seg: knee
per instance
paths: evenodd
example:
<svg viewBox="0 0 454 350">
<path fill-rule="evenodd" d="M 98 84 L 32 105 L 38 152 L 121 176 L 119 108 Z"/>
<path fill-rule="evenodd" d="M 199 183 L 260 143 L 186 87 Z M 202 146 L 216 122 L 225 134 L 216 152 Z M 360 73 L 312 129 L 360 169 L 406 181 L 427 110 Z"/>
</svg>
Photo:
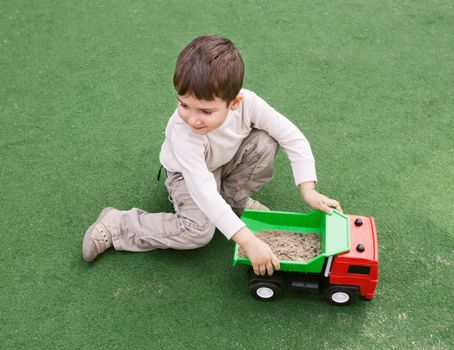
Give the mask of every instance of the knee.
<svg viewBox="0 0 454 350">
<path fill-rule="evenodd" d="M 208 244 L 212 240 L 215 230 L 215 226 L 209 221 L 207 217 L 205 217 L 201 220 L 197 220 L 186 218 L 181 218 L 181 224 L 182 228 L 187 234 L 191 244 L 191 248 L 196 248 L 204 246 Z"/>
<path fill-rule="evenodd" d="M 257 153 L 268 156 L 274 157 L 278 149 L 279 145 L 277 141 L 265 131 L 261 130 L 255 130 L 255 135 L 254 136 L 256 139 L 255 144 L 256 142 L 257 148 L 256 149 Z"/>
<path fill-rule="evenodd" d="M 264 146 L 264 154 L 267 154 L 274 158 L 278 150 L 279 146 L 278 142 L 273 138 L 270 135 L 268 141 Z"/>
</svg>

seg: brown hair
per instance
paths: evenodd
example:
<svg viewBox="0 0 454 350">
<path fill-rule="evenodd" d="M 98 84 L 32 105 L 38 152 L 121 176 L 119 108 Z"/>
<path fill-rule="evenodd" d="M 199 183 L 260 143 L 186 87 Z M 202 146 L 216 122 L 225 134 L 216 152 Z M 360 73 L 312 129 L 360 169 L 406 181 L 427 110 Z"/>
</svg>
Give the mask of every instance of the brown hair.
<svg viewBox="0 0 454 350">
<path fill-rule="evenodd" d="M 213 101 L 216 96 L 228 104 L 237 96 L 243 84 L 244 70 L 244 65 L 243 60 L 239 51 L 229 39 L 212 35 L 210 36 L 201 36 L 195 39 L 185 47 L 179 55 L 176 65 L 173 81 L 178 94 L 184 96 L 192 94 L 199 100 Z"/>
</svg>

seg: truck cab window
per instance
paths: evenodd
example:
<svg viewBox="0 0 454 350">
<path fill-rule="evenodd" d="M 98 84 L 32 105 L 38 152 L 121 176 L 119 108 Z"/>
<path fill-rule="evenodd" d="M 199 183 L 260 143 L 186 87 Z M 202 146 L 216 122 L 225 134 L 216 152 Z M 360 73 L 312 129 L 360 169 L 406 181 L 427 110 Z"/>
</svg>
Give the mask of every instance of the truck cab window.
<svg viewBox="0 0 454 350">
<path fill-rule="evenodd" d="M 348 269 L 348 273 L 355 274 L 359 274 L 368 275 L 370 272 L 370 267 L 368 266 L 350 265 Z"/>
</svg>

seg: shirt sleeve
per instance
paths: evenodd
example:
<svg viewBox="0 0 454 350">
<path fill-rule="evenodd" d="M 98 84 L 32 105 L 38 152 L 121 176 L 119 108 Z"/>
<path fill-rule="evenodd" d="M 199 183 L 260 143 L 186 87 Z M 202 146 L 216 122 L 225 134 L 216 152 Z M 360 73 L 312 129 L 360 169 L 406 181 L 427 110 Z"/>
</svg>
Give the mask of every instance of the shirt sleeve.
<svg viewBox="0 0 454 350">
<path fill-rule="evenodd" d="M 186 128 L 186 125 L 181 124 L 176 127 L 175 133 L 172 133 L 171 139 L 174 156 L 180 165 L 182 174 L 191 197 L 202 211 L 217 228 L 229 239 L 239 230 L 245 225 L 232 210 L 222 197 L 217 190 L 217 185 L 213 174 L 207 167 L 204 156 L 204 151 L 203 136 L 197 135 L 190 132 L 178 132 L 178 129 Z"/>
<path fill-rule="evenodd" d="M 278 112 L 265 101 L 254 93 L 250 91 L 250 109 L 246 112 L 250 114 L 251 122 L 255 128 L 261 129 L 266 131 L 282 146 L 286 153 L 291 164 L 292 172 L 294 177 L 295 185 L 310 181 L 317 182 L 315 163 L 310 144 L 301 131 L 287 118 Z"/>
</svg>

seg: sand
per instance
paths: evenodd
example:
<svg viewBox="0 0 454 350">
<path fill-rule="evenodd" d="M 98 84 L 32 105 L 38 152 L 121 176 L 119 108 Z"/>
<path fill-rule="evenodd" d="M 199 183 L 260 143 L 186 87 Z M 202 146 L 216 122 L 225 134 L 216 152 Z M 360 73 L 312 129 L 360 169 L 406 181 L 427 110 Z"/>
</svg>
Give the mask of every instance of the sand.
<svg viewBox="0 0 454 350">
<path fill-rule="evenodd" d="M 314 233 L 309 233 L 305 234 L 292 232 L 274 230 L 272 231 L 261 231 L 257 233 L 258 237 L 269 245 L 273 252 L 279 260 L 302 262 L 308 261 L 319 255 L 321 251 L 320 238 L 318 234 Z M 240 247 L 239 254 L 241 256 L 247 256 Z"/>
</svg>

